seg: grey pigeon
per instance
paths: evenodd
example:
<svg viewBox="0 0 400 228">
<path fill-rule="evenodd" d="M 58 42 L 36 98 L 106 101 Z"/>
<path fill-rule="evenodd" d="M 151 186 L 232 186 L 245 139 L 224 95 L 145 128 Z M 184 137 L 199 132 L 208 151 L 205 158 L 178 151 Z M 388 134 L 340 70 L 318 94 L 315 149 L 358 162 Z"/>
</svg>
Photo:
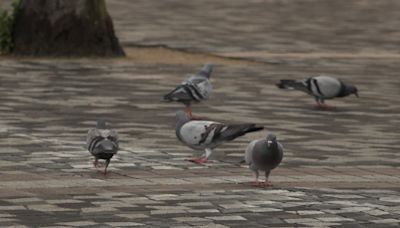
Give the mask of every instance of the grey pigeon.
<svg viewBox="0 0 400 228">
<path fill-rule="evenodd" d="M 212 92 L 212 86 L 209 80 L 213 67 L 214 66 L 210 64 L 206 64 L 199 73 L 192 75 L 188 80 L 184 81 L 173 90 L 164 96 L 163 99 L 164 101 L 173 102 L 171 101 L 179 102 L 183 103 L 186 107 L 186 111 L 192 119 L 192 109 L 191 104 L 194 102 L 198 102 L 209 99 Z"/>
<path fill-rule="evenodd" d="M 257 140 L 253 140 L 253 141 L 249 143 L 245 152 L 245 160 L 246 164 L 248 164 L 250 169 L 254 172 L 256 176 L 255 185 L 258 186 L 261 184 L 258 181 L 259 171 L 265 171 L 265 179 L 264 186 L 270 186 L 272 185 L 268 178 L 272 169 L 276 168 L 281 162 L 283 157 L 283 148 L 281 144 L 277 140 L 275 134 L 268 134 L 267 138 Z"/>
<path fill-rule="evenodd" d="M 204 150 L 205 154 L 199 158 L 189 160 L 196 163 L 206 163 L 208 159 L 212 152 L 212 150 L 225 142 L 233 140 L 238 137 L 246 134 L 247 133 L 261 130 L 264 128 L 261 126 L 256 126 L 256 124 L 242 124 L 226 125 L 218 122 L 201 120 L 193 120 L 183 111 L 178 111 L 176 114 L 176 135 L 179 140 L 187 146 L 195 150 Z"/>
<path fill-rule="evenodd" d="M 324 102 L 327 99 L 332 99 L 338 97 L 344 97 L 353 94 L 358 97 L 358 90 L 354 85 L 350 85 L 345 83 L 340 80 L 333 77 L 325 76 L 317 76 L 315 77 L 311 77 L 307 79 L 301 80 L 280 80 L 277 86 L 282 89 L 286 89 L 299 90 L 307 93 L 312 96 L 314 96 L 317 103 L 317 107 L 321 108 L 325 108 L 327 107 Z"/>
<path fill-rule="evenodd" d="M 107 173 L 107 168 L 109 164 L 111 159 L 117 152 L 119 148 L 119 141 L 118 134 L 113 130 L 107 128 L 105 121 L 98 121 L 96 127 L 96 128 L 89 130 L 87 136 L 87 140 L 86 142 L 88 151 L 96 158 L 93 162 L 93 166 L 97 167 L 99 159 L 103 159 L 107 162 L 105 164 L 104 175 L 108 174 Z"/>
</svg>

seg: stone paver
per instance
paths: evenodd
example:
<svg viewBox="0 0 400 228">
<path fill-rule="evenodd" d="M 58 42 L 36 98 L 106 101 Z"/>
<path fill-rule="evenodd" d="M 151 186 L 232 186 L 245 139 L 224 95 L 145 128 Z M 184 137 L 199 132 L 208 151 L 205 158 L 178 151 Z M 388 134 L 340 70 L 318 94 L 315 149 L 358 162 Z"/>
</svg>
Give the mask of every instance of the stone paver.
<svg viewBox="0 0 400 228">
<path fill-rule="evenodd" d="M 187 64 L 183 58 L 181 64 L 137 63 L 132 59 L 101 60 L 97 59 L 40 59 L 0 58 L 0 65 L 0 201 L 0 226 L 12 227 L 245 227 L 398 227 L 400 222 L 400 170 L 399 166 L 400 132 L 400 98 L 398 38 L 398 1 L 343 1 L 334 2 L 309 0 L 289 1 L 209 1 L 139 1 L 115 0 L 107 2 L 119 36 L 126 49 L 136 45 L 166 45 L 170 47 L 245 59 L 241 64 L 228 58 L 216 65 L 212 80 L 215 90 L 210 101 L 194 105 L 194 113 L 223 122 L 255 122 L 266 126 L 266 131 L 249 134 L 217 149 L 211 158 L 214 162 L 200 167 L 185 160 L 199 154 L 181 145 L 176 139 L 174 129 L 174 114 L 183 105 L 160 103 L 160 97 L 189 73 L 198 69 L 200 64 Z M 361 98 L 352 97 L 328 102 L 337 108 L 329 112 L 312 110 L 313 99 L 303 94 L 279 90 L 274 85 L 281 77 L 300 78 L 323 73 L 337 76 L 358 86 Z M 244 149 L 250 140 L 266 136 L 268 131 L 275 132 L 285 147 L 284 163 L 270 174 L 275 187 L 267 188 L 253 188 L 247 183 L 253 179 L 251 172 L 240 163 Z M 120 135 L 122 148 L 111 162 L 109 175 L 105 177 L 91 166 L 91 157 L 84 147 L 87 130 L 100 118 L 107 120 Z"/>
<path fill-rule="evenodd" d="M 180 48 L 210 53 L 221 53 L 226 55 L 257 59 L 273 62 L 287 62 L 287 53 L 312 53 L 316 59 L 323 57 L 331 58 L 338 55 L 347 58 L 357 58 L 357 54 L 363 53 L 369 56 L 392 56 L 399 53 L 398 29 L 400 15 L 396 12 L 400 7 L 400 3 L 396 0 L 377 1 L 341 0 L 331 2 L 316 0 L 280 1 L 266 0 L 256 0 L 244 1 L 240 0 L 220 1 L 216 2 L 212 0 L 191 1 L 169 0 L 159 1 L 153 0 L 132 2 L 128 0 L 113 0 L 108 3 L 120 40 L 127 46 L 134 44 L 151 45 L 163 44 L 175 48 Z M 271 58 L 269 53 L 284 54 L 283 56 L 277 55 Z M 295 61 L 299 64 L 309 61 L 307 60 Z"/>
</svg>

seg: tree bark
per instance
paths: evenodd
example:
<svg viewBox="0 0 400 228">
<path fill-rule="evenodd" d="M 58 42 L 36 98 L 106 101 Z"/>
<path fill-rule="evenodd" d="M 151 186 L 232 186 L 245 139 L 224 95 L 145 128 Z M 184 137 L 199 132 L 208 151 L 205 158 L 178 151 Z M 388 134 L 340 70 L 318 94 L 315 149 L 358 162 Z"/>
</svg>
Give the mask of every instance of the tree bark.
<svg viewBox="0 0 400 228">
<path fill-rule="evenodd" d="M 106 9 L 106 5 L 104 0 L 21 0 L 16 16 L 13 31 L 13 38 L 14 46 L 12 53 L 16 55 L 51 56 L 125 56 L 124 52 L 114 32 L 112 21 Z"/>
</svg>

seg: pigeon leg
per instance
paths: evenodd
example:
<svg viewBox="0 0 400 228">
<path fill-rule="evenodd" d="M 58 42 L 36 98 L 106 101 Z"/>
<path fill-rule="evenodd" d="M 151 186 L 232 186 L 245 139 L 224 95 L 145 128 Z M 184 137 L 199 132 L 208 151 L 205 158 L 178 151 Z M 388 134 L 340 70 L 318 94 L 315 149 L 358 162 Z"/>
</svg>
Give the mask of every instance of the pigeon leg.
<svg viewBox="0 0 400 228">
<path fill-rule="evenodd" d="M 333 106 L 331 106 L 324 103 L 322 103 L 322 106 L 323 110 L 333 110 L 336 108 Z"/>
<path fill-rule="evenodd" d="M 212 151 L 211 149 L 207 148 L 205 150 L 205 156 L 201 159 L 201 163 L 205 163 L 210 162 L 208 159 L 209 156 L 211 155 Z"/>
<path fill-rule="evenodd" d="M 98 164 L 98 158 L 95 158 L 94 162 L 93 160 L 93 166 L 96 168 Z"/>
<path fill-rule="evenodd" d="M 263 184 L 264 187 L 268 187 L 273 186 L 272 183 L 273 182 L 268 181 L 268 180 L 270 173 L 271 170 L 266 170 L 265 173 L 265 182 Z"/>
<path fill-rule="evenodd" d="M 211 155 L 212 151 L 210 148 L 206 148 L 205 151 L 205 159 L 207 160 L 210 155 Z"/>
<path fill-rule="evenodd" d="M 320 110 L 318 109 L 323 109 L 322 106 L 323 101 L 322 103 L 321 103 L 319 98 L 317 97 L 315 97 L 316 105 L 315 104 L 314 109 Z"/>
<path fill-rule="evenodd" d="M 335 108 L 330 106 L 329 106 L 326 104 L 325 103 L 323 99 L 317 98 L 316 99 L 317 105 L 314 106 L 315 109 L 320 110 L 330 110 Z"/>
<path fill-rule="evenodd" d="M 107 168 L 110 162 L 110 159 L 108 159 L 107 161 L 106 159 L 105 166 L 103 174 L 105 177 L 107 174 Z"/>
<path fill-rule="evenodd" d="M 205 157 L 204 155 L 202 156 L 193 158 L 188 160 L 188 161 L 198 164 L 202 164 Z"/>
<path fill-rule="evenodd" d="M 254 170 L 255 176 L 255 181 L 250 183 L 252 184 L 251 185 L 255 187 L 256 187 L 260 186 L 260 182 L 258 181 L 259 175 L 259 174 L 258 170 Z"/>
<path fill-rule="evenodd" d="M 323 99 L 320 99 L 320 108 L 323 109 L 327 109 L 328 106 L 326 105 Z"/>
<path fill-rule="evenodd" d="M 190 119 L 193 119 L 192 110 L 192 108 L 190 104 L 188 106 L 187 104 L 186 111 L 188 114 Z"/>
<path fill-rule="evenodd" d="M 210 162 L 208 159 L 209 156 L 211 155 L 212 151 L 211 149 L 207 148 L 205 150 L 205 155 L 204 155 L 201 157 L 188 160 L 190 161 L 198 164 L 202 164 Z"/>
<path fill-rule="evenodd" d="M 205 119 L 203 117 L 195 116 L 192 114 L 192 107 L 191 105 L 187 105 L 186 111 L 188 114 L 190 119 L 193 120 L 201 120 Z"/>
</svg>

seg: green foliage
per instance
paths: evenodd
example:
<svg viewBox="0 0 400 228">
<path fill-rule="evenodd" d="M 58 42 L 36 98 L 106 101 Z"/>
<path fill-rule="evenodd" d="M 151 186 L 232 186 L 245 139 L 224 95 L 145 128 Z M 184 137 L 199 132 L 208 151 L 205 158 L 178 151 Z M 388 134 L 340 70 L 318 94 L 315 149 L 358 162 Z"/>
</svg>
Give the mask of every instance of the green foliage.
<svg viewBox="0 0 400 228">
<path fill-rule="evenodd" d="M 12 11 L 10 15 L 7 10 L 5 10 L 0 7 L 0 53 L 9 53 L 13 47 L 12 33 L 12 29 L 14 24 L 15 17 L 19 6 L 19 0 L 14 0 L 12 3 Z"/>
</svg>

